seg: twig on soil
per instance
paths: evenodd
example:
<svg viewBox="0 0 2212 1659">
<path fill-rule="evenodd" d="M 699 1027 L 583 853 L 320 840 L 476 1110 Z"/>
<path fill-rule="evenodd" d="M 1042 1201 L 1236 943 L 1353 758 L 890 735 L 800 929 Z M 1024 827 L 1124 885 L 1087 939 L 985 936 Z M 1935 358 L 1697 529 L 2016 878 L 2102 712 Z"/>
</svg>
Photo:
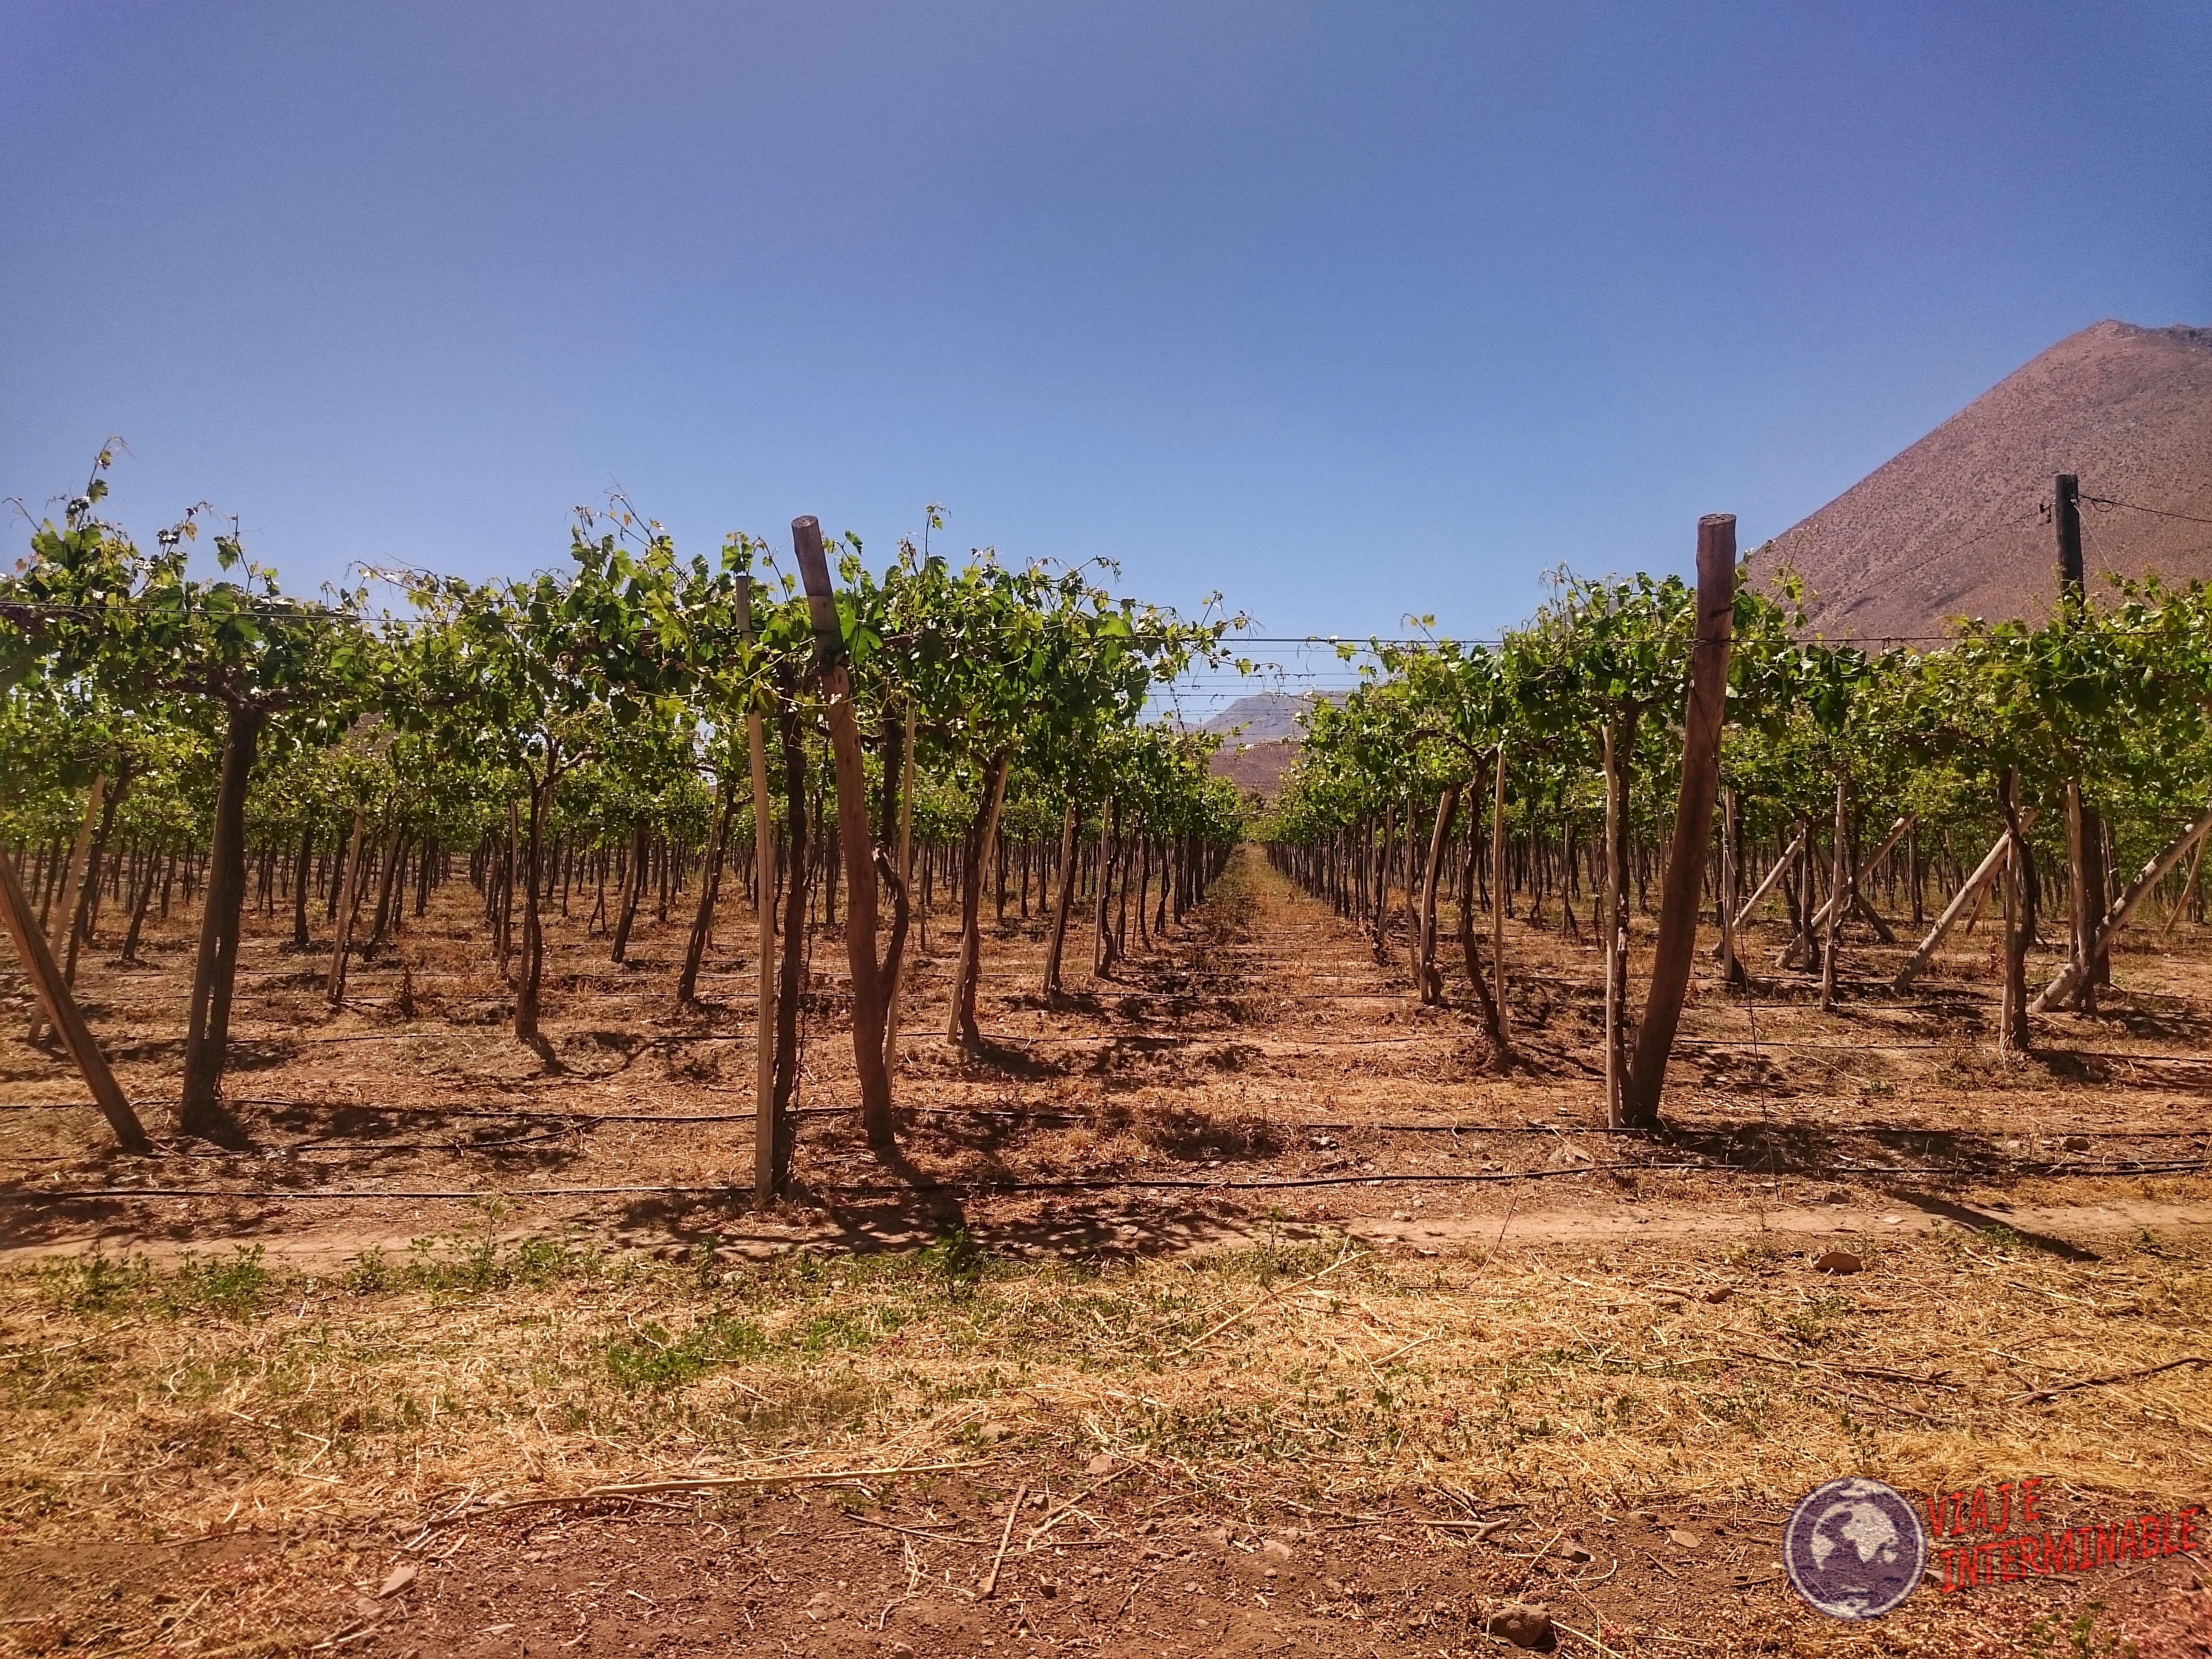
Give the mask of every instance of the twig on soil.
<svg viewBox="0 0 2212 1659">
<path fill-rule="evenodd" d="M 984 1547 L 988 1547 L 990 1540 L 986 1538 L 967 1538 L 950 1534 L 933 1532 L 902 1526 L 849 1510 L 840 1510 L 845 1518 L 872 1526 L 933 1541 Z"/>
<path fill-rule="evenodd" d="M 1352 1254 L 1348 1241 L 1344 1251 L 1336 1261 L 1321 1271 L 1293 1283 L 1272 1291 L 1248 1307 L 1220 1321 L 1177 1350 L 1169 1358 L 1179 1358 L 1206 1341 L 1224 1329 L 1255 1312 L 1270 1302 L 1330 1274 L 1351 1262 L 1365 1258 L 1369 1252 Z"/>
<path fill-rule="evenodd" d="M 1512 1517 L 1500 1517 L 1482 1521 L 1436 1518 L 1416 1516 L 1369 1516 L 1356 1517 L 1318 1528 L 1324 1532 L 1357 1529 L 1361 1527 L 1389 1524 L 1416 1526 L 1476 1532 L 1479 1540 L 1489 1533 L 1509 1524 Z"/>
<path fill-rule="evenodd" d="M 1600 1655 L 1616 1655 L 1620 1652 L 1596 1637 L 1576 1630 L 1554 1619 L 1553 1623 L 1556 1629 L 1591 1644 Z"/>
<path fill-rule="evenodd" d="M 596 1486 L 577 1492 L 520 1500 L 462 1513 L 459 1510 L 431 1519 L 423 1533 L 458 1519 L 477 1519 L 520 1509 L 593 1501 L 617 1500 L 651 1504 L 650 1493 L 700 1492 L 737 1486 L 857 1482 L 862 1479 L 947 1472 L 974 1467 L 973 1463 L 942 1463 L 854 1470 L 784 1472 L 742 1475 L 690 1478 Z M 677 1508 L 668 1504 L 653 1504 L 658 1507 Z"/>
<path fill-rule="evenodd" d="M 2083 1389 L 2142 1380 L 2178 1368 L 2212 1364 L 2212 1360 L 2202 1356 L 2185 1356 L 2160 1364 L 2136 1370 L 2091 1376 L 2045 1389 L 2032 1389 L 2008 1399 L 2007 1404 L 2034 1403 L 2049 1401 L 2060 1394 Z"/>
<path fill-rule="evenodd" d="M 1511 1524 L 1513 1517 L 1501 1516 L 1480 1522 L 1450 1520 L 1424 1520 L 1419 1524 L 1438 1528 L 1469 1531 L 1472 1534 L 1472 1542 L 1486 1542 L 1492 1534 Z"/>
<path fill-rule="evenodd" d="M 1440 1329 L 1407 1342 L 1370 1364 L 1376 1366 L 1388 1364 L 1414 1348 L 1447 1334 L 1445 1330 Z"/>
<path fill-rule="evenodd" d="M 1079 1504 L 1115 1477 L 1110 1475 L 1103 1480 L 1096 1481 L 1051 1511 L 1025 1538 L 1024 1553 L 1031 1552 L 1040 1539 L 1065 1516 L 1074 1510 Z"/>
<path fill-rule="evenodd" d="M 1001 1567 L 1008 1546 L 1014 1521 L 1028 1492 L 1026 1485 L 1018 1486 L 1009 1507 L 1001 1538 L 991 1568 L 980 1593 L 981 1599 L 991 1599 L 994 1595 Z"/>
<path fill-rule="evenodd" d="M 1875 1367 L 1838 1366 L 1832 1368 L 1840 1374 L 1909 1383 L 1915 1386 L 1939 1389 L 1953 1391 L 1965 1391 L 1965 1386 L 1940 1380 L 1946 1373 L 1922 1376 Z"/>
<path fill-rule="evenodd" d="M 1509 1202 L 1509 1206 L 1492 1249 L 1475 1267 L 1479 1273 L 1495 1257 L 1517 1206 L 1518 1196 L 1518 1184 L 1516 1181 Z"/>
<path fill-rule="evenodd" d="M 1944 1419 L 1910 1407 L 1863 1394 L 1833 1382 L 1814 1384 L 1827 1392 L 1879 1407 L 1883 1409 L 1931 1423 L 1944 1423 Z M 1729 1350 L 1741 1358 L 1789 1368 L 1817 1372 L 1829 1372 L 1833 1369 L 1812 1363 L 1741 1350 Z"/>
</svg>

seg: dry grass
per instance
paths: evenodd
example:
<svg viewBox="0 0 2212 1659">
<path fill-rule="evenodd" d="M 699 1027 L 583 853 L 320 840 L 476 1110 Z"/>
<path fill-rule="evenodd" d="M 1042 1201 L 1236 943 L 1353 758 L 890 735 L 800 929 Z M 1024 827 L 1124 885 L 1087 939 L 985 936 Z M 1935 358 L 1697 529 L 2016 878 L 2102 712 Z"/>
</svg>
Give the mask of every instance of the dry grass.
<svg viewBox="0 0 2212 1659">
<path fill-rule="evenodd" d="M 1220 1503 L 1339 1508 L 1395 1493 L 1561 1494 L 1615 1507 L 1652 1494 L 1785 1498 L 1848 1467 L 1915 1491 L 2039 1474 L 2103 1492 L 2185 1498 L 2204 1490 L 2212 1371 L 2196 1367 L 2021 1406 L 2011 1397 L 2055 1382 L 2154 1365 L 2202 1348 L 2212 1288 L 2197 1253 L 2144 1238 L 2097 1261 L 2066 1261 L 1998 1234 L 1857 1241 L 1869 1271 L 1837 1279 L 1775 1249 L 1538 1249 L 1423 1259 L 1316 1237 L 1176 1261 L 1040 1267 L 987 1257 L 958 1236 L 909 1255 L 790 1255 L 765 1264 L 614 1259 L 553 1240 L 501 1244 L 488 1231 L 321 1279 L 269 1272 L 253 1253 L 166 1270 L 99 1258 L 15 1273 L 0 1284 L 5 1322 L 0 1516 L 15 1537 L 194 1535 L 214 1528 L 374 1521 L 405 1525 L 477 1499 L 540 1498 L 646 1474 L 744 1474 L 948 1462 L 1050 1467 L 1107 1452 Z"/>
</svg>

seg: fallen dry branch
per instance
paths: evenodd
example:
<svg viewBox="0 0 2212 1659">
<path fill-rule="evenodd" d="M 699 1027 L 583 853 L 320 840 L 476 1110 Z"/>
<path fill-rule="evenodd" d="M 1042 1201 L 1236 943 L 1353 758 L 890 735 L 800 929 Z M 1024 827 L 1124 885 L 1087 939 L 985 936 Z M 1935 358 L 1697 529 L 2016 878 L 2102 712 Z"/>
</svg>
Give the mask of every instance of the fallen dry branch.
<svg viewBox="0 0 2212 1659">
<path fill-rule="evenodd" d="M 476 1521 L 496 1514 L 529 1508 L 604 1500 L 650 1501 L 651 1495 L 664 1492 L 703 1492 L 717 1489 L 810 1484 L 835 1484 L 911 1474 L 944 1473 L 977 1467 L 973 1463 L 942 1463 L 928 1465 L 890 1467 L 856 1470 L 784 1472 L 741 1475 L 686 1478 L 642 1482 L 599 1485 L 574 1492 L 515 1501 L 477 1509 L 466 1509 L 434 1518 L 425 1525 L 425 1532 L 459 1521 Z"/>
<path fill-rule="evenodd" d="M 1269 1303 L 1331 1274 L 1352 1262 L 1364 1259 L 1369 1252 L 1352 1253 L 1347 1245 L 1344 1253 L 1328 1267 L 1294 1283 L 1273 1290 L 1246 1308 L 1224 1318 L 1179 1348 L 1170 1358 L 1178 1358 L 1191 1352 L 1224 1330 L 1256 1312 Z"/>
<path fill-rule="evenodd" d="M 1882 1408 L 1931 1423 L 1939 1423 L 1944 1420 L 1917 1409 L 1848 1389 L 1833 1382 L 1822 1382 L 1814 1384 L 1825 1391 L 1877 1406 Z M 1740 1358 L 1803 1371 L 1840 1374 L 1838 1368 L 1744 1349 L 1729 1349 L 1729 1352 Z"/>
<path fill-rule="evenodd" d="M 1024 1553 L 1033 1552 L 1039 1540 L 1063 1517 L 1077 1509 L 1078 1505 L 1115 1478 L 1109 1476 L 1079 1491 L 1077 1494 L 1052 1510 L 1043 1520 L 1025 1536 Z"/>
<path fill-rule="evenodd" d="M 984 1547 L 989 1547 L 991 1541 L 987 1538 L 969 1538 L 954 1534 L 907 1527 L 851 1510 L 842 1510 L 845 1518 L 867 1525 L 934 1541 Z"/>
<path fill-rule="evenodd" d="M 2130 1371 L 2095 1376 L 2041 1389 L 2033 1389 L 2011 1397 L 2008 1404 L 2034 1403 L 2051 1400 L 2061 1394 L 2089 1388 L 2138 1381 L 2179 1368 L 2212 1364 L 2212 1360 L 2202 1356 L 2186 1356 L 2160 1364 Z"/>
<path fill-rule="evenodd" d="M 1010 1504 L 1002 1534 L 990 1571 L 980 1592 L 981 1599 L 991 1599 L 994 1595 L 1015 1520 L 1028 1492 L 1027 1485 L 1019 1485 Z"/>
</svg>

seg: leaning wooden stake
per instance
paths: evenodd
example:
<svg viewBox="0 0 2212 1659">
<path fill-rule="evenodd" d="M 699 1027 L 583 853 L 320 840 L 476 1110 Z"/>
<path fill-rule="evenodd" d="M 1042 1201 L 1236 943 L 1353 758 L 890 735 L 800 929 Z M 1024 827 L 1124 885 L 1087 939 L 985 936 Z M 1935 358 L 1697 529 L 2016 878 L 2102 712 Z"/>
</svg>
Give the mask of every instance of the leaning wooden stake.
<svg viewBox="0 0 2212 1659">
<path fill-rule="evenodd" d="M 877 872 L 868 816 L 866 775 L 842 633 L 818 521 L 809 514 L 793 521 L 793 544 L 815 631 L 817 665 L 828 712 L 841 842 L 848 886 L 846 939 L 853 1001 L 854 1041 L 862 1126 L 872 1146 L 881 1152 L 896 1144 L 891 1093 L 884 1060 L 884 1008 L 877 949 Z"/>
<path fill-rule="evenodd" d="M 2097 927 L 2087 959 L 2092 961 L 2105 954 L 2141 899 L 2156 885 L 2187 853 L 2212 832 L 2212 810 L 2208 810 L 2143 867 L 2134 882 L 2113 902 Z M 2031 1012 L 2044 1013 L 2071 994 L 2081 969 L 2079 962 L 2071 962 L 2028 1006 Z"/>
<path fill-rule="evenodd" d="M 146 1133 L 116 1081 L 67 985 L 9 860 L 0 855 L 0 911 L 45 1015 L 90 1088 L 96 1104 L 126 1151 L 143 1154 L 153 1151 Z"/>
<path fill-rule="evenodd" d="M 1951 929 L 2002 869 L 2009 845 L 2009 835 L 2002 834 L 1948 904 L 1899 973 L 1893 983 L 1895 991 L 1902 994 L 1927 963 Z M 2018 811 L 2022 832 L 2033 826 L 2039 809 L 2026 805 Z"/>
<path fill-rule="evenodd" d="M 1699 902 L 1717 793 L 1737 573 L 1734 515 L 1712 514 L 1699 520 L 1698 548 L 1698 625 L 1685 722 L 1684 752 L 1673 837 L 1663 878 L 1652 975 L 1623 1103 L 1623 1116 L 1630 1125 L 1656 1124 L 1665 1075 L 1692 966 Z"/>
<path fill-rule="evenodd" d="M 2170 933 L 2176 921 L 2187 906 L 2196 887 L 2203 854 L 2204 842 L 2201 838 L 2191 856 L 2191 861 L 2174 906 L 2168 913 L 2160 928 L 2160 937 Z"/>
<path fill-rule="evenodd" d="M 1881 920 L 1863 897 L 1865 885 L 1883 859 L 1887 858 L 1898 842 L 1917 821 L 1913 814 L 1899 818 L 1875 849 L 1859 862 L 1850 883 L 1847 908 L 1878 923 Z M 1808 924 L 1812 930 L 1824 927 L 1836 902 L 1836 896 L 1832 891 Z"/>
<path fill-rule="evenodd" d="M 771 806 L 762 715 L 757 702 L 749 703 L 745 721 L 754 825 L 757 931 L 754 1150 L 756 1202 L 763 1208 L 775 1199 L 776 1126 L 774 1097 L 775 983 L 775 854 L 770 831 Z M 752 641 L 751 579 L 742 575 L 736 589 L 736 609 L 741 640 L 749 651 Z"/>
<path fill-rule="evenodd" d="M 1733 919 L 1733 931 L 1740 931 L 1748 925 L 1756 908 L 1790 871 L 1805 848 L 1810 830 L 1808 825 L 1801 828 L 1797 835 L 1751 895 L 1736 910 Z"/>
</svg>

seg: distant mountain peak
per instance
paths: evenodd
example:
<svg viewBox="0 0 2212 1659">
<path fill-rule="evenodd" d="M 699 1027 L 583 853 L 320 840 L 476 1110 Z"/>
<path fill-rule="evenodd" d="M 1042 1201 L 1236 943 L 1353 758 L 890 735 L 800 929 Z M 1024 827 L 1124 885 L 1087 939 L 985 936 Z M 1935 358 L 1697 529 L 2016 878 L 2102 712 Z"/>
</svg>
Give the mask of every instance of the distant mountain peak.
<svg viewBox="0 0 2212 1659">
<path fill-rule="evenodd" d="M 1301 738 L 1304 732 L 1298 719 L 1322 695 L 1269 690 L 1243 696 L 1199 726 L 1198 729 L 1250 744 Z"/>
<path fill-rule="evenodd" d="M 1814 591 L 1811 620 L 1829 638 L 1922 640 L 1945 635 L 1953 617 L 2034 619 L 2048 614 L 2057 597 L 2055 533 L 2043 511 L 2056 473 L 2075 473 L 2085 495 L 2212 519 L 2212 329 L 2184 325 L 2154 329 L 2106 319 L 2058 342 L 1778 539 L 1767 574 L 1786 563 Z M 2136 577 L 2154 570 L 2173 580 L 2212 577 L 2212 526 L 2094 503 L 2084 508 L 2086 560 L 2094 593 L 2106 572 Z"/>
</svg>

